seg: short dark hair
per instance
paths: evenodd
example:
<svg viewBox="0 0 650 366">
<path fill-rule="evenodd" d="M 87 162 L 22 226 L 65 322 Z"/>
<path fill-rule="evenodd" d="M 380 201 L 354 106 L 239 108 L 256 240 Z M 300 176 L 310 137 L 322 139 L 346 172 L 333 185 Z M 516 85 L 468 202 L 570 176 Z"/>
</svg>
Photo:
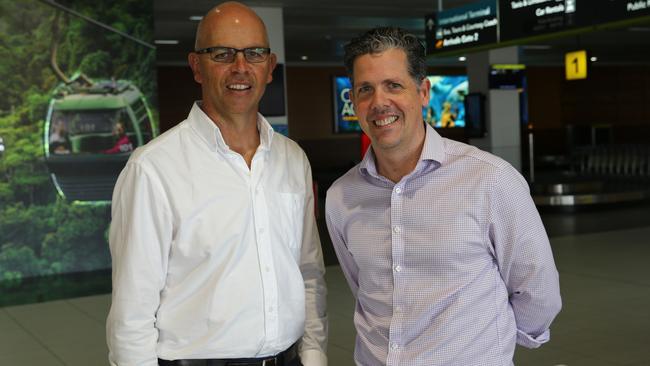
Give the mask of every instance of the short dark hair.
<svg viewBox="0 0 650 366">
<path fill-rule="evenodd" d="M 348 74 L 353 84 L 353 63 L 357 57 L 367 54 L 376 54 L 394 48 L 403 50 L 406 53 L 408 65 L 408 72 L 418 85 L 426 76 L 425 48 L 415 35 L 407 32 L 401 28 L 393 27 L 380 27 L 372 29 L 353 39 L 344 47 L 344 63 Z"/>
</svg>

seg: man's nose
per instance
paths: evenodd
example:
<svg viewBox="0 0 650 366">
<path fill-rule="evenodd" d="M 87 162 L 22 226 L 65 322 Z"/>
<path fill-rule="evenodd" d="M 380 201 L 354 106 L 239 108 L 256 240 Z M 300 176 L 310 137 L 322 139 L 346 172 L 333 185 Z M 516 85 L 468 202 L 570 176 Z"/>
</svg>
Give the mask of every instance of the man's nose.
<svg viewBox="0 0 650 366">
<path fill-rule="evenodd" d="M 389 99 L 387 93 L 384 92 L 381 88 L 377 88 L 373 93 L 370 106 L 373 108 L 381 108 L 389 105 Z"/>
<path fill-rule="evenodd" d="M 246 61 L 245 57 L 243 53 L 244 52 L 238 52 L 235 56 L 233 63 L 233 68 L 238 71 L 244 71 L 247 69 L 248 65 L 248 61 Z"/>
</svg>

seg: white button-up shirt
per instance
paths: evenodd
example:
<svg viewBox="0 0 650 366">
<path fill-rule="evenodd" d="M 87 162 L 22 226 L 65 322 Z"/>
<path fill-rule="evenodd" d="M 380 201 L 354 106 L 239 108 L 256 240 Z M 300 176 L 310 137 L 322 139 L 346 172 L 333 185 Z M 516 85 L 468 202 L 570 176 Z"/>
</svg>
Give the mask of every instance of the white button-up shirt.
<svg viewBox="0 0 650 366">
<path fill-rule="evenodd" d="M 113 262 L 113 291 L 111 308 L 107 323 L 110 365 L 157 365 L 157 358 L 168 359 L 260 357 L 277 354 L 301 339 L 300 352 L 304 365 L 325 365 L 326 331 L 324 269 L 321 249 L 314 217 L 311 172 L 305 153 L 292 141 L 274 132 L 267 121 L 260 115 L 257 122 L 260 133 L 260 144 L 249 168 L 242 156 L 229 149 L 216 126 L 196 103 L 186 120 L 148 144 L 134 152 L 117 182 L 113 198 L 110 245 Z"/>
</svg>

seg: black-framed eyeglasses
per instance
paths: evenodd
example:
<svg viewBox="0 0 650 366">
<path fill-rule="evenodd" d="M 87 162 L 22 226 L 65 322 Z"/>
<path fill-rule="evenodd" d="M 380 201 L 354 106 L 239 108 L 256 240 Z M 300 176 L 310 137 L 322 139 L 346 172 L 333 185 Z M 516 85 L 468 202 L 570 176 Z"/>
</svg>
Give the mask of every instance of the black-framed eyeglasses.
<svg viewBox="0 0 650 366">
<path fill-rule="evenodd" d="M 216 46 L 196 50 L 195 53 L 200 54 L 208 54 L 213 61 L 223 63 L 233 63 L 238 52 L 242 52 L 247 62 L 252 63 L 258 63 L 266 61 L 271 52 L 270 48 L 258 47 L 252 47 L 240 49 L 228 47 Z"/>
</svg>

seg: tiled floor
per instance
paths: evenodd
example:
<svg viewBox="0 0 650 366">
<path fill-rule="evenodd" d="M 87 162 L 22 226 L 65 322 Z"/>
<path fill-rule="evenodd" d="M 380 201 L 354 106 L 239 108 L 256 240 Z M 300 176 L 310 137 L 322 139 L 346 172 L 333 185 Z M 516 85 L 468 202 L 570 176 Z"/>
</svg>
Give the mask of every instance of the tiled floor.
<svg viewBox="0 0 650 366">
<path fill-rule="evenodd" d="M 551 240 L 561 278 L 564 307 L 552 327 L 552 341 L 538 350 L 517 349 L 515 360 L 516 365 L 545 366 L 565 365 L 570 366 L 596 366 L 603 365 L 650 366 L 650 217 L 646 216 L 649 226 L 567 236 L 553 236 Z M 51 365 L 86 366 L 107 365 L 104 326 L 110 300 L 108 294 L 42 303 L 0 308 L 0 365 L 22 366 Z M 329 354 L 330 365 L 340 366 L 353 365 L 354 330 L 352 324 L 353 300 L 338 266 L 328 266 L 327 279 L 329 291 L 328 304 L 330 321 Z"/>
</svg>

